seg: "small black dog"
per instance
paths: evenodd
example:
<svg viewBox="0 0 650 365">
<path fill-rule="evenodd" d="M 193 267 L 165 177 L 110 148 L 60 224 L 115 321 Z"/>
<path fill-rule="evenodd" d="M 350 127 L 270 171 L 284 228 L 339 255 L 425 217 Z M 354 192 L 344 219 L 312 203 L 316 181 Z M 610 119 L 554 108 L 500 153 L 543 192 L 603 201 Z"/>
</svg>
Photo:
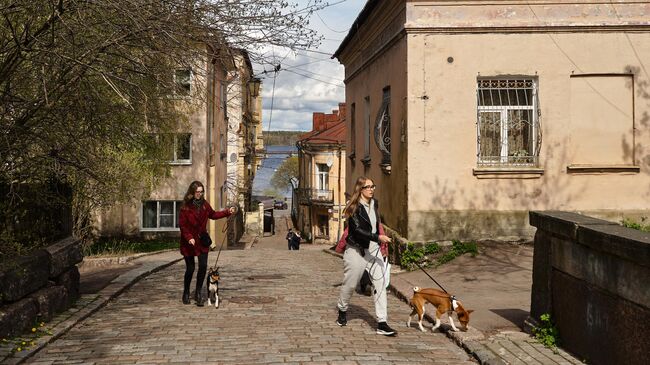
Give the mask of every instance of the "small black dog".
<svg viewBox="0 0 650 365">
<path fill-rule="evenodd" d="M 208 272 L 207 279 L 207 285 L 206 285 L 208 293 L 208 306 L 212 306 L 212 301 L 214 301 L 215 308 L 219 308 L 219 281 L 220 277 L 219 273 L 218 268 L 210 268 Z"/>
</svg>

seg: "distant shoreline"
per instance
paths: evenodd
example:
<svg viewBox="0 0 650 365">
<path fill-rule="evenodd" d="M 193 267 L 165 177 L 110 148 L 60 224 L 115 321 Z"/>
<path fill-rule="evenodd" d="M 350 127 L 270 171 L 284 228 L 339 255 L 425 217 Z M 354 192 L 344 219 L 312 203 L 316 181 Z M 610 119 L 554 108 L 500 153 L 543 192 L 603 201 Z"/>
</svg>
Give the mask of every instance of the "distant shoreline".
<svg viewBox="0 0 650 365">
<path fill-rule="evenodd" d="M 263 132 L 264 146 L 295 146 L 299 136 L 304 134 L 309 131 L 270 131 L 268 132 Z"/>
</svg>

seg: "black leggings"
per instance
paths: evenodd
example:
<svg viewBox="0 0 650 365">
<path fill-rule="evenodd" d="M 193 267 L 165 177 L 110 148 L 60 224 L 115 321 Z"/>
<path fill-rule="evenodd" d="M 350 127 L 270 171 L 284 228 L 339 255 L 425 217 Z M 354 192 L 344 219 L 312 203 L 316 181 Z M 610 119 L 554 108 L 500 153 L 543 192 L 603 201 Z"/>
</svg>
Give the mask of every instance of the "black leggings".
<svg viewBox="0 0 650 365">
<path fill-rule="evenodd" d="M 198 256 L 199 269 L 198 267 L 196 286 L 196 293 L 199 293 L 202 287 L 203 281 L 204 281 L 207 269 L 207 265 L 208 253 L 203 253 Z M 195 266 L 194 256 L 185 256 L 184 258 L 186 265 L 186 269 L 184 277 L 184 293 L 189 293 L 190 284 L 194 272 Z"/>
</svg>

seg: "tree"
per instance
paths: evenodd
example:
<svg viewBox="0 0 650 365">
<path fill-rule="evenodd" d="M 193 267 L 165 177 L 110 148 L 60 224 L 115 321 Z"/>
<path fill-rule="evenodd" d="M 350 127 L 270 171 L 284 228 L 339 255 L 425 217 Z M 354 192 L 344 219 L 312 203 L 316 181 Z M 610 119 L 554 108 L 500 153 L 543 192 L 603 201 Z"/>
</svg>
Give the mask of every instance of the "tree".
<svg viewBox="0 0 650 365">
<path fill-rule="evenodd" d="M 274 173 L 271 179 L 271 185 L 280 191 L 286 191 L 290 185 L 291 178 L 299 178 L 298 156 L 292 156 L 283 161 L 283 162 L 277 169 Z"/>
<path fill-rule="evenodd" d="M 16 234 L 4 225 L 40 197 L 22 194 L 18 186 L 26 184 L 36 185 L 55 180 L 72 187 L 76 232 L 84 236 L 89 226 L 90 213 L 93 209 L 143 196 L 168 169 L 162 161 L 166 147 L 151 138 L 152 133 L 165 134 L 176 130 L 185 122 L 183 112 L 178 100 L 168 96 L 175 94 L 175 70 L 190 68 L 198 73 L 206 71 L 196 66 L 199 61 L 228 63 L 230 48 L 248 49 L 254 62 L 265 62 L 265 45 L 285 46 L 293 49 L 310 47 L 318 41 L 313 31 L 307 28 L 310 14 L 321 6 L 319 1 L 306 8 L 291 7 L 286 1 L 264 0 L 114 0 L 92 1 L 66 0 L 10 0 L 0 5 L 0 181 L 6 194 L 0 198 L 4 201 L 0 215 L 0 240 Z"/>
</svg>

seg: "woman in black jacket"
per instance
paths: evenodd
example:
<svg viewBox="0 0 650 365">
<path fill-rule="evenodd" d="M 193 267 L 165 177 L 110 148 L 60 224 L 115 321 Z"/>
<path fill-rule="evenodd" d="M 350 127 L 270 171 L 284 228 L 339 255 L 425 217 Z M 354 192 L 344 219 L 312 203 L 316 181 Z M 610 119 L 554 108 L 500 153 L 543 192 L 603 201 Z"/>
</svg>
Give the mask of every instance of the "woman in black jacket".
<svg viewBox="0 0 650 365">
<path fill-rule="evenodd" d="M 384 271 L 386 267 L 384 257 L 386 250 L 379 247 L 387 245 L 391 241 L 390 237 L 379 233 L 380 219 L 377 201 L 374 197 L 375 185 L 372 180 L 365 177 L 359 177 L 356 182 L 354 192 L 344 212 L 348 220 L 348 229 L 347 246 L 344 253 L 344 276 L 337 305 L 339 312 L 337 322 L 338 326 L 345 326 L 347 322 L 346 313 L 350 299 L 365 270 L 368 270 L 374 287 L 373 292 L 376 315 L 378 323 L 377 333 L 389 336 L 393 336 L 397 333 L 387 325 L 387 304 L 385 275 Z"/>
</svg>

